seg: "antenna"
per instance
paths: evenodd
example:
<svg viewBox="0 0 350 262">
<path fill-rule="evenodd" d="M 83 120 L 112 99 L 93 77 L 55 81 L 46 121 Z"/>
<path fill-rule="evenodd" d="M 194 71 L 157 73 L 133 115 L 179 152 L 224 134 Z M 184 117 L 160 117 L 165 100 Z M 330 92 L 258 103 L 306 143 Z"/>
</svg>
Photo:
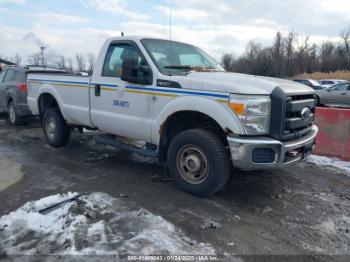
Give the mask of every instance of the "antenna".
<svg viewBox="0 0 350 262">
<path fill-rule="evenodd" d="M 172 4 L 171 0 L 169 0 L 169 37 L 170 39 L 169 44 L 169 48 L 170 62 L 172 66 Z"/>
<path fill-rule="evenodd" d="M 120 7 L 121 13 L 120 18 L 121 32 L 121 36 L 124 37 L 124 30 L 123 26 L 124 18 L 125 9 L 123 7 L 121 2 L 119 2 L 118 5 L 119 9 Z"/>
</svg>

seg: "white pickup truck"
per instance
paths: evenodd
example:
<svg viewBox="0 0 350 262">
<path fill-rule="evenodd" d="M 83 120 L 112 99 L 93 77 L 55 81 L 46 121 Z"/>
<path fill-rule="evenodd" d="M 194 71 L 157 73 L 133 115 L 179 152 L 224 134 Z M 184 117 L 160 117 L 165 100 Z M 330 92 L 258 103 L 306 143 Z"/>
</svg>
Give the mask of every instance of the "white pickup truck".
<svg viewBox="0 0 350 262">
<path fill-rule="evenodd" d="M 45 136 L 49 144 L 54 147 L 66 146 L 73 128 L 89 128 L 98 129 L 109 135 L 100 138 L 100 141 L 113 145 L 127 146 L 119 141 L 123 137 L 129 140 L 144 141 L 147 145 L 138 149 L 146 154 L 159 157 L 161 163 L 166 163 L 178 186 L 185 191 L 201 196 L 208 196 L 220 190 L 225 184 L 234 167 L 243 170 L 255 170 L 280 167 L 300 160 L 312 152 L 318 131 L 314 123 L 315 98 L 313 90 L 307 86 L 286 80 L 233 73 L 228 73 L 208 55 L 197 47 L 183 43 L 165 40 L 135 37 L 118 37 L 107 40 L 102 47 L 91 78 L 66 75 L 43 75 L 33 74 L 28 77 L 28 103 L 33 114 L 41 117 Z"/>
</svg>

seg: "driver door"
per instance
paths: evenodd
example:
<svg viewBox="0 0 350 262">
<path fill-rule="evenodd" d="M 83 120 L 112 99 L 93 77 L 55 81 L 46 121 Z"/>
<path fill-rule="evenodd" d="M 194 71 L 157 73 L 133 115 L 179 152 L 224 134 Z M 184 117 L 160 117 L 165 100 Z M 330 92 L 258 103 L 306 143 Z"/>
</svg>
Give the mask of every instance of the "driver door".
<svg viewBox="0 0 350 262">
<path fill-rule="evenodd" d="M 101 130 L 107 133 L 144 141 L 151 142 L 151 132 L 153 113 L 153 100 L 152 96 L 143 94 L 127 87 L 144 87 L 144 85 L 136 84 L 132 84 L 121 80 L 122 65 L 124 60 L 131 57 L 138 59 L 140 65 L 147 65 L 146 61 L 138 47 L 133 41 L 118 41 L 112 43 L 108 48 L 104 63 L 100 73 L 93 75 L 91 82 L 91 89 L 90 93 L 91 101 L 91 116 L 93 124 Z"/>
</svg>

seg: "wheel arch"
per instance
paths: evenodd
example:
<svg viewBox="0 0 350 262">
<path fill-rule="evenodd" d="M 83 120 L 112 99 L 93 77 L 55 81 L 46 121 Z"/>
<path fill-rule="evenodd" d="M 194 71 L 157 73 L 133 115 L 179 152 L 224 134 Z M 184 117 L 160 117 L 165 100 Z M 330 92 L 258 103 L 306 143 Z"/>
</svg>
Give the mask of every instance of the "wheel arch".
<svg viewBox="0 0 350 262">
<path fill-rule="evenodd" d="M 205 108 L 197 103 L 190 106 L 187 104 L 175 104 L 168 108 L 163 110 L 159 121 L 154 130 L 157 130 L 157 134 L 155 134 L 155 138 L 160 140 L 155 140 L 159 146 L 160 156 L 160 162 L 165 162 L 167 155 L 167 150 L 172 139 L 178 134 L 185 130 L 199 128 L 212 130 L 227 145 L 227 135 L 236 134 L 243 132 L 241 128 L 239 120 L 234 118 L 235 114 L 230 112 L 225 108 L 216 102 L 210 100 L 210 102 L 201 99 L 201 102 L 206 102 L 206 108 Z"/>
<path fill-rule="evenodd" d="M 46 111 L 51 108 L 57 108 L 63 115 L 59 101 L 56 97 L 58 97 L 48 92 L 42 92 L 38 97 L 37 105 L 41 121 L 43 118 L 43 116 Z"/>
<path fill-rule="evenodd" d="M 7 105 L 8 107 L 11 101 L 14 102 L 15 101 L 13 97 L 11 96 L 13 95 L 8 95 L 6 99 L 7 103 Z"/>
<path fill-rule="evenodd" d="M 42 101 L 40 101 L 44 98 L 48 98 L 49 96 L 51 100 L 52 98 L 56 103 L 56 104 L 63 116 L 65 116 L 64 108 L 62 99 L 61 99 L 59 94 L 56 89 L 56 88 L 49 84 L 45 84 L 40 87 L 40 90 L 37 96 L 38 97 L 37 101 L 38 111 L 40 115 L 43 113 L 42 108 L 40 108 Z"/>
<path fill-rule="evenodd" d="M 220 126 L 222 130 L 227 130 L 234 134 L 245 134 L 244 130 L 236 114 L 228 108 L 228 100 L 227 104 L 211 99 L 203 97 L 184 96 L 175 99 L 167 103 L 161 110 L 157 118 L 154 122 L 152 128 L 152 139 L 153 143 L 158 144 L 161 138 L 162 132 L 164 128 L 165 123 L 175 114 L 182 112 L 186 112 L 190 111 L 205 115 L 212 119 Z"/>
</svg>

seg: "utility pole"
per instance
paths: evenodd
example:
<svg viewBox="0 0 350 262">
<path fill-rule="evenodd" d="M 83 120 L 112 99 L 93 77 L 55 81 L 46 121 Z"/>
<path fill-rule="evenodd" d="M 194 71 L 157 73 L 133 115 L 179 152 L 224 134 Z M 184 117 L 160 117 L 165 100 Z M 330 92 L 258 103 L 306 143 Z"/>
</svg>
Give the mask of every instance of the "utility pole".
<svg viewBox="0 0 350 262">
<path fill-rule="evenodd" d="M 46 48 L 45 46 L 41 46 L 40 49 L 41 47 L 41 53 L 42 67 L 45 67 L 44 52 Z"/>
</svg>

